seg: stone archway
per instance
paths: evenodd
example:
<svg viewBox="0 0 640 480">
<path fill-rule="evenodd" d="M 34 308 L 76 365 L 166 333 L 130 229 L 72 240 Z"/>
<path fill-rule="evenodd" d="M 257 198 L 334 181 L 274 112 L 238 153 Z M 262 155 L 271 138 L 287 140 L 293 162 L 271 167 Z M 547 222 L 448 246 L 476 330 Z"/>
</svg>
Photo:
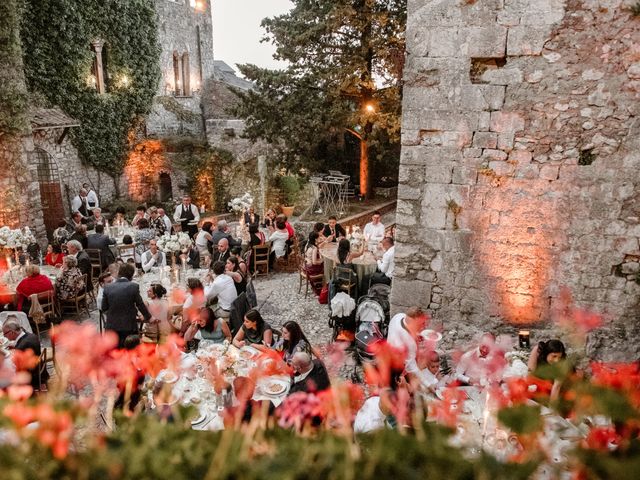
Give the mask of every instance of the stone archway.
<svg viewBox="0 0 640 480">
<path fill-rule="evenodd" d="M 58 168 L 57 164 L 51 155 L 41 148 L 36 147 L 34 154 L 36 159 L 37 175 L 40 191 L 42 210 L 47 235 L 51 235 L 53 231 L 57 228 L 59 221 L 65 217 Z"/>
<path fill-rule="evenodd" d="M 159 187 L 160 199 L 159 197 L 160 202 L 165 202 L 170 201 L 173 197 L 172 182 L 170 174 L 166 172 L 161 172 L 159 176 Z"/>
</svg>

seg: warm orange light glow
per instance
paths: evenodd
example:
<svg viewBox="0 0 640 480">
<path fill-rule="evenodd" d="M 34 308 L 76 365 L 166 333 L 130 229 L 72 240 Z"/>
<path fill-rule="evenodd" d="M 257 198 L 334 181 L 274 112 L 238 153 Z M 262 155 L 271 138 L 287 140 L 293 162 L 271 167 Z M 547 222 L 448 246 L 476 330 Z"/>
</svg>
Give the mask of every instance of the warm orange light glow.
<svg viewBox="0 0 640 480">
<path fill-rule="evenodd" d="M 371 103 L 367 103 L 365 106 L 365 111 L 369 113 L 373 113 L 375 112 L 375 108 L 373 104 Z"/>
<path fill-rule="evenodd" d="M 143 202 L 157 197 L 159 185 L 159 175 L 162 170 L 170 170 L 171 168 L 164 154 L 164 148 L 161 142 L 157 140 L 146 140 L 135 145 L 130 152 L 124 170 L 124 174 L 128 181 L 128 193 L 132 200 Z"/>
</svg>

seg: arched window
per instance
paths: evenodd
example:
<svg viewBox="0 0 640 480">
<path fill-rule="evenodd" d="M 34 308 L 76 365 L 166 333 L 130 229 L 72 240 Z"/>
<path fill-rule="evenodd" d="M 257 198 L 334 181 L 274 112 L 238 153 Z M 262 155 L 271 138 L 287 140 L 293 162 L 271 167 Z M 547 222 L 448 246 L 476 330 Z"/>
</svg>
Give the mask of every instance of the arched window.
<svg viewBox="0 0 640 480">
<path fill-rule="evenodd" d="M 174 83 L 174 93 L 177 97 L 182 95 L 182 83 L 181 58 L 177 52 L 178 51 L 174 51 L 173 54 Z"/>
<path fill-rule="evenodd" d="M 183 96 L 191 96 L 190 79 L 190 70 L 189 55 L 186 51 L 182 56 L 182 68 L 183 90 Z"/>
</svg>

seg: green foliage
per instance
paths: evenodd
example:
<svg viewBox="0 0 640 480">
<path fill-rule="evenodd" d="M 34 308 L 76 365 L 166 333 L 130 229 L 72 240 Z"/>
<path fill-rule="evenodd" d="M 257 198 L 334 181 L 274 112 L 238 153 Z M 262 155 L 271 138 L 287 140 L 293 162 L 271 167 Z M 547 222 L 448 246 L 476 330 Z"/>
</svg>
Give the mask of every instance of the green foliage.
<svg viewBox="0 0 640 480">
<path fill-rule="evenodd" d="M 501 409 L 498 414 L 498 419 L 507 427 L 516 433 L 523 434 L 534 433 L 532 432 L 540 431 L 543 425 L 542 419 L 540 415 L 540 406 L 517 405 L 517 406 Z"/>
<path fill-rule="evenodd" d="M 633 16 L 637 17 L 640 16 L 640 2 L 637 2 L 631 6 L 631 11 Z"/>
<path fill-rule="evenodd" d="M 22 65 L 22 52 L 19 33 L 21 11 L 17 0 L 3 0 L 0 4 L 0 136 L 21 134 L 27 127 L 27 95 L 25 86 L 21 77 Z"/>
<path fill-rule="evenodd" d="M 70 137 L 83 160 L 113 176 L 122 173 L 128 147 L 128 135 L 140 117 L 149 113 L 160 77 L 156 16 L 154 0 L 53 0 L 46 2 L 34 0 L 26 0 L 21 30 L 24 52 L 25 72 L 29 89 L 43 95 L 51 105 L 58 105 L 68 114 L 80 122 L 81 126 L 71 131 Z M 103 52 L 107 73 L 107 94 L 100 95 L 87 82 L 94 56 L 90 43 L 97 38 L 106 41 Z M 128 86 L 121 82 L 125 75 L 129 79 Z"/>
<path fill-rule="evenodd" d="M 286 175 L 279 177 L 278 183 L 279 187 L 282 192 L 284 202 L 288 206 L 292 206 L 296 204 L 301 188 L 299 180 L 296 176 Z"/>
<path fill-rule="evenodd" d="M 314 169 L 326 164 L 327 157 L 322 157 L 324 146 L 334 138 L 342 136 L 347 129 L 360 128 L 359 136 L 364 137 L 377 155 L 378 162 L 397 160 L 397 156 L 386 155 L 399 141 L 401 97 L 400 83 L 404 53 L 404 33 L 406 21 L 406 0 L 331 0 L 327 1 L 295 0 L 291 12 L 262 21 L 267 33 L 265 39 L 276 46 L 276 58 L 287 61 L 290 66 L 283 70 L 262 69 L 252 65 L 240 65 L 241 72 L 257 85 L 257 90 L 245 93 L 237 92 L 241 102 L 232 112 L 248 121 L 245 135 L 252 139 L 263 139 L 278 147 L 281 160 L 288 168 L 303 166 Z M 370 103 L 374 108 L 374 113 L 364 109 Z"/>
</svg>

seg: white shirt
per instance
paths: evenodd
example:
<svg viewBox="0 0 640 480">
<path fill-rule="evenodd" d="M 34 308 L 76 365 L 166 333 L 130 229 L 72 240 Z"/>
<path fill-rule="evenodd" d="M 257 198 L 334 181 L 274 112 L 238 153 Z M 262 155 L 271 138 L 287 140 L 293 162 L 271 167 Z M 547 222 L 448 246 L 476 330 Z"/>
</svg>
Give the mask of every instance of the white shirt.
<svg viewBox="0 0 640 480">
<path fill-rule="evenodd" d="M 183 208 L 183 204 L 179 204 L 175 209 L 173 217 L 176 222 L 181 222 Z M 191 203 L 189 207 L 194 216 L 194 220 L 192 221 L 196 221 L 196 222 L 200 220 L 200 216 L 198 208 L 194 205 L 192 204 Z"/>
<path fill-rule="evenodd" d="M 368 243 L 377 243 L 381 241 L 384 237 L 385 233 L 385 228 L 383 224 L 379 222 L 376 226 L 372 222 L 368 222 L 364 228 L 363 233 L 368 240 Z"/>
<path fill-rule="evenodd" d="M 416 375 L 420 382 L 422 387 L 426 389 L 437 386 L 441 382 L 428 368 L 426 368 L 417 371 Z"/>
<path fill-rule="evenodd" d="M 218 307 L 223 309 L 229 311 L 233 302 L 237 297 L 237 292 L 234 281 L 231 277 L 225 274 L 221 274 L 216 277 L 211 285 L 205 286 L 204 291 L 205 297 L 209 300 L 215 297 L 218 297 Z"/>
<path fill-rule="evenodd" d="M 379 270 L 383 273 L 389 278 L 393 278 L 393 273 L 395 266 L 394 260 L 395 246 L 391 246 L 388 250 L 384 252 L 382 259 L 377 262 Z"/>
<path fill-rule="evenodd" d="M 165 233 L 167 233 L 171 232 L 172 226 L 173 226 L 170 218 L 165 214 L 162 218 L 161 216 L 161 218 L 164 223 L 166 228 Z"/>
<path fill-rule="evenodd" d="M 491 371 L 491 364 L 494 360 L 496 355 L 502 354 L 496 350 L 491 352 L 483 358 L 480 354 L 479 348 L 477 347 L 463 354 L 456 368 L 456 378 L 466 383 L 474 382 L 478 382 L 482 385 L 500 381 L 502 377 L 502 369 L 493 369 L 496 371 Z"/>
<path fill-rule="evenodd" d="M 82 201 L 81 197 L 78 195 L 73 198 L 71 205 L 71 209 L 72 213 L 79 211 L 79 209 L 82 205 Z M 87 197 L 85 197 L 87 210 L 90 210 Z"/>
<path fill-rule="evenodd" d="M 289 238 L 288 233 L 277 230 L 270 234 L 268 239 L 271 243 L 272 250 L 275 252 L 276 257 L 283 257 L 286 252 L 286 242 Z"/>
<path fill-rule="evenodd" d="M 91 209 L 100 207 L 99 206 L 99 202 L 98 197 L 96 193 L 92 188 L 88 193 L 87 196 L 87 200 L 88 204 L 93 203 L 93 206 L 89 207 Z"/>
<path fill-rule="evenodd" d="M 408 373 L 418 374 L 419 370 L 416 361 L 417 344 L 415 340 L 408 330 L 404 326 L 404 320 L 406 316 L 404 313 L 399 313 L 392 318 L 389 325 L 387 341 L 392 347 L 406 350 L 405 368 Z"/>
<path fill-rule="evenodd" d="M 211 239 L 211 234 L 204 230 L 200 230 L 197 235 L 195 240 L 195 244 L 201 256 L 210 255 L 208 248 L 208 242 L 207 235 Z"/>
<path fill-rule="evenodd" d="M 146 251 L 141 254 L 141 262 L 144 272 L 148 272 L 152 267 L 162 267 L 166 266 L 166 256 L 162 251 L 158 250 L 156 255 L 154 256 L 150 249 Z"/>
</svg>

